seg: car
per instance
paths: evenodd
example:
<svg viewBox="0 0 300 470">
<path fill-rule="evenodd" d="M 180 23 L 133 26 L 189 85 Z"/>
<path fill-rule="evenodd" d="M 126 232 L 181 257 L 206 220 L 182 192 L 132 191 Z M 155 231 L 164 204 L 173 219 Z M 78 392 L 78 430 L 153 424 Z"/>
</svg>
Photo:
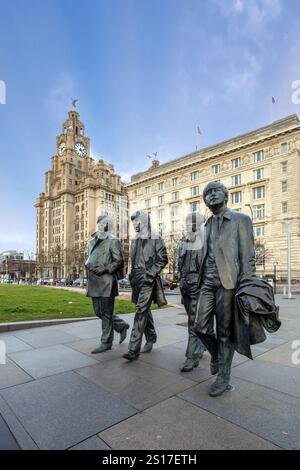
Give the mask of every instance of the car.
<svg viewBox="0 0 300 470">
<path fill-rule="evenodd" d="M 72 286 L 73 282 L 73 281 L 69 279 L 64 279 L 64 278 L 60 280 L 58 284 L 60 286 Z"/>
<path fill-rule="evenodd" d="M 77 278 L 73 283 L 73 287 L 83 287 L 87 286 L 87 279 L 85 278 Z"/>
<path fill-rule="evenodd" d="M 131 286 L 130 282 L 127 278 L 123 278 L 125 279 L 118 280 L 118 284 L 119 288 L 130 288 Z"/>
<path fill-rule="evenodd" d="M 49 279 L 47 282 L 47 285 L 52 286 L 56 286 L 59 282 L 59 280 L 54 278 L 51 278 L 53 279 Z"/>
<path fill-rule="evenodd" d="M 166 279 L 162 279 L 161 282 L 162 280 L 162 285 L 164 289 L 167 288 L 171 288 L 172 282 L 170 280 Z"/>
<path fill-rule="evenodd" d="M 170 289 L 173 290 L 177 288 L 178 286 L 178 281 L 174 279 L 172 280 L 170 280 Z"/>
</svg>

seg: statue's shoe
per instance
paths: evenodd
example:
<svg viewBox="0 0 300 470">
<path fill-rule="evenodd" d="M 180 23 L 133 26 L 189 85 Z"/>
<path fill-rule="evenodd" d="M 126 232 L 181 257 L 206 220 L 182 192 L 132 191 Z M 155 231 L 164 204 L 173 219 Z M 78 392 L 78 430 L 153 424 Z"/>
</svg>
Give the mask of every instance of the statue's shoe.
<svg viewBox="0 0 300 470">
<path fill-rule="evenodd" d="M 225 392 L 228 391 L 233 390 L 233 388 L 228 382 L 224 381 L 221 380 L 217 378 L 217 380 L 212 384 L 210 388 L 209 395 L 212 397 L 216 397 L 221 395 Z"/>
<path fill-rule="evenodd" d="M 138 359 L 139 355 L 140 354 L 136 354 L 130 351 L 129 351 L 122 356 L 122 357 L 127 360 L 131 362 Z"/>
<path fill-rule="evenodd" d="M 219 364 L 218 359 L 215 360 L 211 359 L 210 365 L 210 369 L 211 375 L 216 375 L 218 372 L 219 368 Z"/>
<path fill-rule="evenodd" d="M 127 334 L 127 330 L 129 329 L 129 325 L 127 324 L 121 331 L 120 333 L 119 344 L 122 344 L 123 342 L 126 338 Z"/>
<path fill-rule="evenodd" d="M 144 346 L 141 352 L 142 353 L 150 353 L 152 351 L 153 347 L 153 343 L 149 341 L 148 340 Z"/>
<path fill-rule="evenodd" d="M 199 365 L 199 361 L 194 361 L 193 359 L 189 359 L 188 357 L 183 365 L 180 370 L 182 371 L 180 372 L 187 372 L 191 371 Z"/>
<path fill-rule="evenodd" d="M 108 350 L 111 350 L 112 346 L 113 345 L 108 345 L 101 343 L 100 346 L 92 351 L 92 354 L 95 354 L 104 352 Z"/>
</svg>

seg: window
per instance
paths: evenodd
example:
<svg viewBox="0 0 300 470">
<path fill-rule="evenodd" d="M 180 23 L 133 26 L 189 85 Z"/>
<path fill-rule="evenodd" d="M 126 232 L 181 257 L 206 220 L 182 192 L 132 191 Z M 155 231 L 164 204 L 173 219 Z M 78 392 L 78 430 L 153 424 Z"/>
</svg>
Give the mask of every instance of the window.
<svg viewBox="0 0 300 470">
<path fill-rule="evenodd" d="M 177 192 L 173 192 L 172 195 L 172 201 L 178 201 L 179 199 L 179 191 L 175 191 Z"/>
<path fill-rule="evenodd" d="M 137 190 L 134 190 L 133 193 L 133 198 L 137 198 Z"/>
<path fill-rule="evenodd" d="M 150 209 L 151 207 L 151 199 L 146 199 L 145 202 L 145 207 L 146 209 Z"/>
<path fill-rule="evenodd" d="M 175 187 L 179 185 L 179 177 L 174 177 L 176 178 L 172 178 L 172 186 Z"/>
<path fill-rule="evenodd" d="M 282 181 L 281 184 L 282 188 L 282 192 L 287 192 L 288 190 L 288 182 L 286 181 Z"/>
<path fill-rule="evenodd" d="M 263 237 L 265 234 L 264 225 L 257 225 L 255 226 L 254 227 L 254 233 L 255 237 Z"/>
<path fill-rule="evenodd" d="M 191 173 L 191 181 L 199 180 L 200 174 L 200 172 L 199 171 L 195 171 Z"/>
<path fill-rule="evenodd" d="M 265 206 L 264 204 L 260 204 L 258 205 L 254 205 L 253 208 L 253 219 L 263 219 L 265 216 Z"/>
<path fill-rule="evenodd" d="M 215 164 L 217 165 L 213 165 L 212 168 L 212 173 L 215 174 L 216 174 L 220 173 L 220 164 Z"/>
<path fill-rule="evenodd" d="M 236 158 L 231 160 L 231 165 L 232 169 L 240 168 L 241 164 L 241 160 L 240 158 Z"/>
<path fill-rule="evenodd" d="M 159 234 L 162 235 L 164 231 L 164 223 L 159 223 L 158 226 Z"/>
<path fill-rule="evenodd" d="M 260 150 L 258 151 L 253 153 L 253 161 L 254 163 L 262 161 L 265 159 L 264 152 L 264 150 Z"/>
<path fill-rule="evenodd" d="M 146 186 L 148 187 L 145 187 L 145 194 L 148 195 L 149 195 L 151 191 L 151 187 L 150 186 Z"/>
<path fill-rule="evenodd" d="M 282 173 L 286 173 L 288 169 L 288 163 L 289 162 L 285 161 L 281 163 Z"/>
<path fill-rule="evenodd" d="M 164 190 L 165 186 L 165 184 L 163 180 L 162 182 L 160 182 L 158 183 L 158 187 L 159 191 L 160 191 Z"/>
<path fill-rule="evenodd" d="M 180 223 L 177 219 L 176 221 L 172 221 L 172 225 L 171 223 L 172 228 L 172 232 L 178 232 L 180 229 Z"/>
<path fill-rule="evenodd" d="M 160 195 L 162 196 L 158 196 L 158 205 L 163 205 L 164 203 L 164 195 Z"/>
<path fill-rule="evenodd" d="M 284 201 L 286 202 L 282 202 L 281 204 L 282 210 L 282 214 L 284 214 L 288 212 L 288 202 Z"/>
<path fill-rule="evenodd" d="M 199 194 L 199 186 L 197 186 L 190 188 L 191 197 L 192 196 L 198 196 Z"/>
<path fill-rule="evenodd" d="M 260 180 L 264 178 L 264 168 L 259 168 L 261 169 L 254 170 L 253 173 L 253 178 L 256 182 L 256 180 Z"/>
<path fill-rule="evenodd" d="M 280 154 L 282 155 L 286 155 L 288 152 L 288 143 L 282 143 L 281 145 Z"/>
<path fill-rule="evenodd" d="M 231 195 L 231 200 L 232 204 L 234 204 L 241 203 L 242 199 L 242 192 L 240 191 L 236 191 L 238 192 L 233 192 Z"/>
<path fill-rule="evenodd" d="M 232 186 L 236 186 L 241 184 L 241 174 L 236 175 L 232 176 L 232 184 L 231 182 Z"/>
<path fill-rule="evenodd" d="M 159 209 L 158 212 L 158 220 L 164 220 L 165 218 L 165 210 L 163 209 Z"/>
<path fill-rule="evenodd" d="M 172 206 L 171 210 L 171 214 L 173 218 L 176 217 L 180 216 L 179 215 L 180 207 L 181 206 L 176 205 Z"/>
<path fill-rule="evenodd" d="M 260 186 L 253 189 L 253 198 L 256 199 L 261 199 L 265 197 L 265 188 L 264 186 Z"/>
<path fill-rule="evenodd" d="M 200 211 L 200 203 L 198 202 L 193 202 L 191 203 L 190 204 L 190 212 L 193 212 Z"/>
</svg>

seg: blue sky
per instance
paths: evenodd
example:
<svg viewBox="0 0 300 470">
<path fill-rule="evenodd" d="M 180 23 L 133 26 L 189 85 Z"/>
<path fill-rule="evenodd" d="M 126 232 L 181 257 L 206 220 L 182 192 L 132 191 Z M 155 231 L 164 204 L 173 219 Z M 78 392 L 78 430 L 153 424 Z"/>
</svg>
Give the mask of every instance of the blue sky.
<svg viewBox="0 0 300 470">
<path fill-rule="evenodd" d="M 0 104 L 0 251 L 7 249 L 35 250 L 35 199 L 43 189 L 45 171 L 50 168 L 50 158 L 55 152 L 55 139 L 69 110 L 72 96 L 79 99 L 78 107 L 87 135 L 91 137 L 93 155 L 110 161 L 124 178 L 150 166 L 145 154 L 157 151 L 159 160 L 163 162 L 195 150 L 195 146 L 204 147 L 269 123 L 271 95 L 277 99 L 272 111 L 274 120 L 292 113 L 300 113 L 300 106 L 291 102 L 291 82 L 300 79 L 300 2 L 296 0 L 88 0 L 0 0 L 0 79 L 6 82 L 6 105 Z M 201 126 L 203 135 L 197 135 L 196 126 Z"/>
</svg>

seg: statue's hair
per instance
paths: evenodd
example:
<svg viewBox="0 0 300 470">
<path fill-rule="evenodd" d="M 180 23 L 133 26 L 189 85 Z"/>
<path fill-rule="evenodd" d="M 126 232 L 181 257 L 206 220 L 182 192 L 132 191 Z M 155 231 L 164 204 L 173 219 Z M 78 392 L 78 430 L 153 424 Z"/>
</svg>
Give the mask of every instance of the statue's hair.
<svg viewBox="0 0 300 470">
<path fill-rule="evenodd" d="M 145 222 L 146 223 L 148 223 L 150 218 L 149 214 L 146 212 L 142 210 L 138 210 L 134 212 L 133 212 L 131 216 L 131 217 L 132 222 L 134 219 L 139 218 Z"/>
<path fill-rule="evenodd" d="M 218 181 L 213 181 L 215 182 L 210 182 L 204 187 L 203 194 L 203 198 L 205 202 L 206 195 L 209 189 L 214 188 L 220 188 L 223 192 L 226 198 L 226 201 L 228 201 L 228 190 L 223 183 L 222 183 Z"/>
<path fill-rule="evenodd" d="M 106 213 L 103 213 L 99 215 L 97 219 L 97 224 L 103 220 L 105 220 L 107 222 L 109 231 L 111 231 L 113 229 L 114 223 L 113 219 Z"/>
</svg>

